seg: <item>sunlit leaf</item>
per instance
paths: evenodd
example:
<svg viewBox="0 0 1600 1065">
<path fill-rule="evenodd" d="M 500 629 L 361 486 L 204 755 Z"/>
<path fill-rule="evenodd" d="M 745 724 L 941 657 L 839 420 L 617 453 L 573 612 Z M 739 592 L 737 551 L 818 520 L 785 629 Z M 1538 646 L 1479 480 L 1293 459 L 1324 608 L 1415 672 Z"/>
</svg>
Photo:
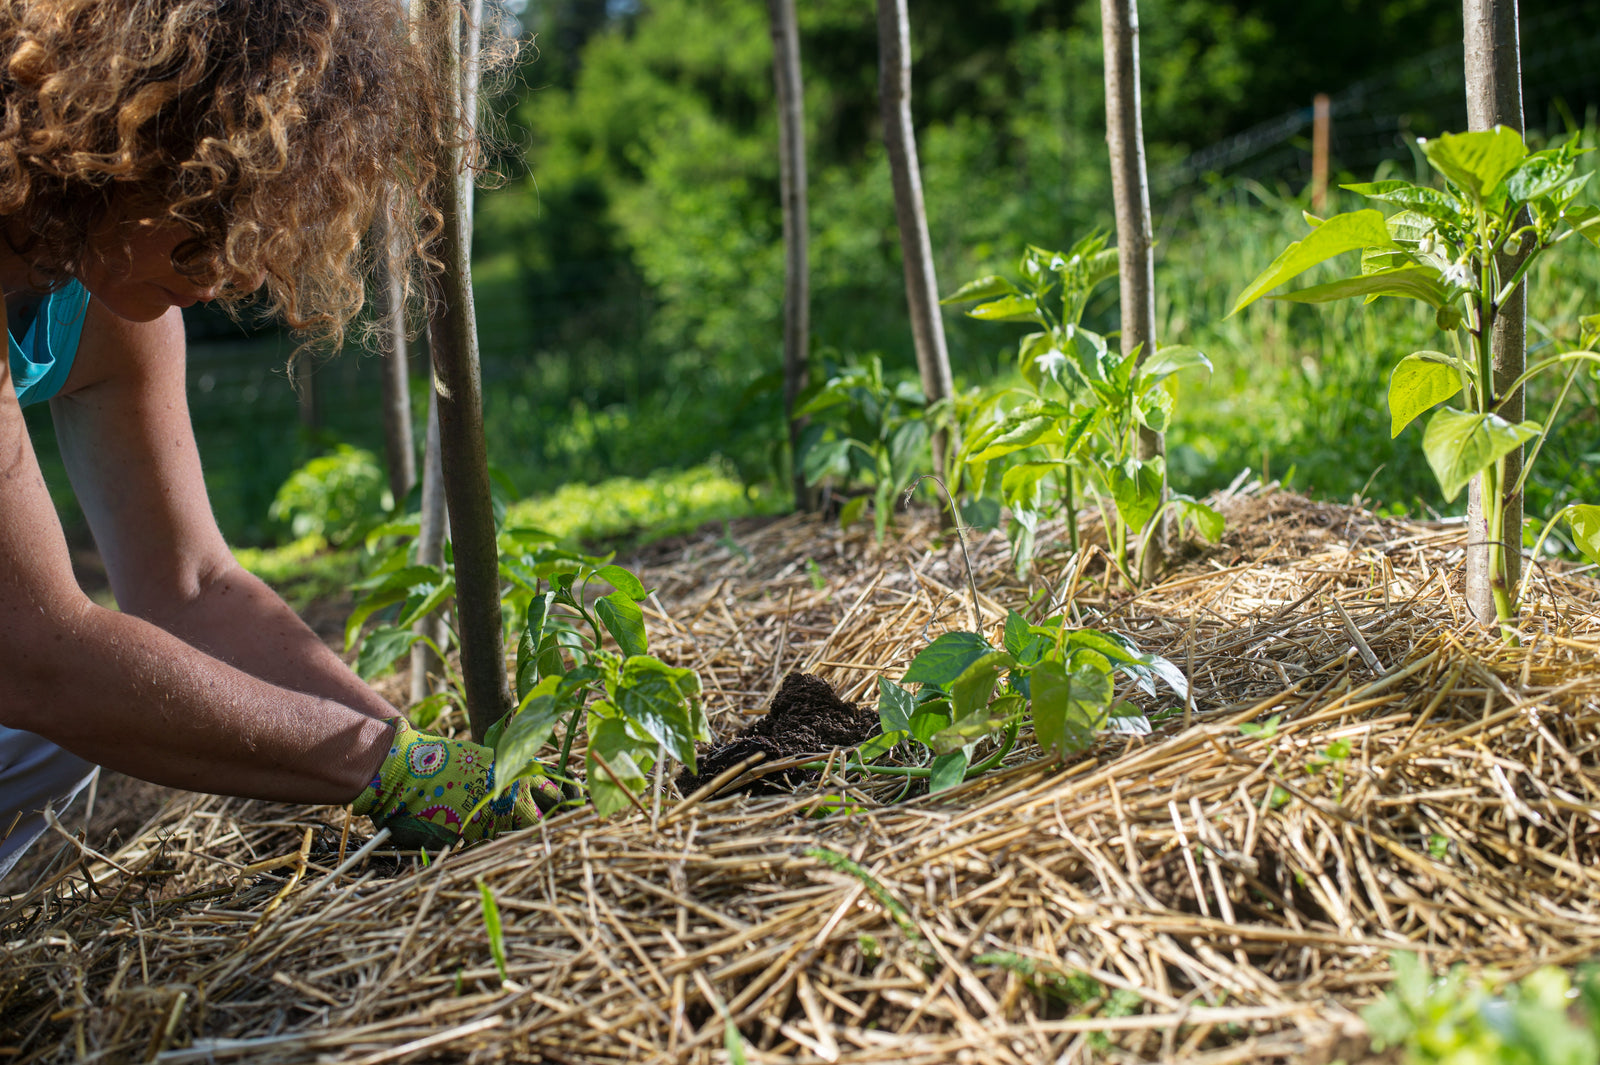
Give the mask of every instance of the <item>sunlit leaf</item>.
<svg viewBox="0 0 1600 1065">
<path fill-rule="evenodd" d="M 1021 295 L 1007 295 L 987 303 L 980 304 L 966 312 L 969 317 L 985 321 L 1039 321 L 1038 303 L 1034 297 Z"/>
<path fill-rule="evenodd" d="M 1491 130 L 1447 134 L 1422 142 L 1422 148 L 1430 163 L 1458 187 L 1480 202 L 1486 200 L 1499 184 L 1528 153 L 1520 133 L 1507 127 L 1497 125 Z"/>
<path fill-rule="evenodd" d="M 1398 247 L 1391 238 L 1382 213 L 1374 208 L 1332 216 L 1302 240 L 1289 245 L 1241 294 L 1230 312 L 1230 317 L 1280 285 L 1323 261 L 1345 252 L 1370 247 Z"/>
<path fill-rule="evenodd" d="M 1141 532 L 1160 506 L 1164 484 L 1164 466 L 1159 455 L 1149 460 L 1130 458 L 1109 470 L 1107 479 L 1117 511 L 1131 532 Z"/>
<path fill-rule="evenodd" d="M 903 684 L 919 683 L 944 688 L 961 675 L 971 664 L 994 650 L 981 635 L 965 632 L 949 632 L 941 635 L 915 656 L 902 680 Z"/>
<path fill-rule="evenodd" d="M 1419 300 L 1437 308 L 1447 302 L 1448 292 L 1439 279 L 1440 272 L 1432 266 L 1410 265 L 1350 277 L 1270 297 L 1279 300 L 1304 303 L 1319 303 L 1360 296 L 1394 296 Z"/>
<path fill-rule="evenodd" d="M 1141 378 L 1141 391 L 1175 373 L 1190 369 L 1202 369 L 1209 374 L 1214 369 L 1208 357 L 1196 347 L 1173 344 L 1159 349 L 1139 367 Z"/>
<path fill-rule="evenodd" d="M 1474 475 L 1540 433 L 1539 424 L 1530 421 L 1515 425 L 1492 413 L 1470 413 L 1447 407 L 1438 411 L 1430 420 L 1424 435 L 1423 446 L 1425 455 L 1439 482 L 1446 500 L 1452 502 Z"/>
<path fill-rule="evenodd" d="M 1565 516 L 1575 544 L 1584 555 L 1592 562 L 1600 566 L 1600 506 L 1581 504 L 1567 507 Z"/>
<path fill-rule="evenodd" d="M 637 602 L 645 600 L 648 596 L 647 590 L 636 576 L 621 566 L 610 564 L 595 570 L 595 576 L 611 584 L 613 588 Z"/>
<path fill-rule="evenodd" d="M 1398 363 L 1391 375 L 1388 393 L 1388 401 L 1391 417 L 1391 437 L 1395 437 L 1416 417 L 1461 391 L 1461 376 L 1456 361 L 1444 353 L 1425 350 L 1412 353 Z"/>
<path fill-rule="evenodd" d="M 1104 728 L 1107 716 L 1106 709 L 1112 698 L 1113 686 L 1111 675 L 1091 668 L 1069 671 L 1058 662 L 1047 660 L 1034 669 L 1031 676 L 1033 718 L 1036 737 L 1042 749 L 1053 752 L 1060 757 L 1080 752 L 1092 745 L 1096 731 Z"/>
<path fill-rule="evenodd" d="M 940 300 L 941 304 L 950 304 L 978 300 L 985 300 L 1007 295 L 1014 295 L 1020 293 L 1014 283 L 999 275 L 989 275 L 964 284 L 959 289 Z"/>
</svg>

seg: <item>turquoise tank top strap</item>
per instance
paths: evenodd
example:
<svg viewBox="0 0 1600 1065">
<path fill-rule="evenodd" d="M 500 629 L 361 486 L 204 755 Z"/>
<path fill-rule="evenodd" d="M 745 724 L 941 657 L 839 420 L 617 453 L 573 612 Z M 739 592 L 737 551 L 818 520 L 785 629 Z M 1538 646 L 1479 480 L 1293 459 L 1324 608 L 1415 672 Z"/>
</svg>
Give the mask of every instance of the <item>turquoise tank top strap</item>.
<svg viewBox="0 0 1600 1065">
<path fill-rule="evenodd" d="M 8 333 L 8 356 L 13 383 L 20 405 L 25 407 L 46 401 L 58 394 L 67 380 L 79 346 L 89 295 L 79 282 L 73 280 L 44 298 L 33 320 L 20 340 Z"/>
</svg>

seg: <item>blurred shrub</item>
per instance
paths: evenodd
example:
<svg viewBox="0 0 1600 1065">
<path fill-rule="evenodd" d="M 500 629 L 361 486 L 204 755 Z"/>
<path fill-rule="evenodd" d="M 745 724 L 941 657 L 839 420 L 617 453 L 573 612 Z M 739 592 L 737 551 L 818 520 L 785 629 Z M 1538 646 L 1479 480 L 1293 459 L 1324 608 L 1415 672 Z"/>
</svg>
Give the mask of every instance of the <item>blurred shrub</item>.
<svg viewBox="0 0 1600 1065">
<path fill-rule="evenodd" d="M 393 505 L 383 469 L 371 451 L 340 443 L 330 453 L 313 458 L 291 474 L 280 487 L 269 509 L 270 520 L 287 526 L 294 539 L 317 535 L 335 547 L 349 540 L 383 515 Z"/>
</svg>

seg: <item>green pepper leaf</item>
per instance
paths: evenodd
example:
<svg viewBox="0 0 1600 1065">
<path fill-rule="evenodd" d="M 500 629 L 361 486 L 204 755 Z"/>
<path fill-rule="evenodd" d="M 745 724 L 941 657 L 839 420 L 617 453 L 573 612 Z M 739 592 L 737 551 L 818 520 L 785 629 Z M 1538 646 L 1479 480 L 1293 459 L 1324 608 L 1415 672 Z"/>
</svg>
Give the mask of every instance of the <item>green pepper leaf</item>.
<svg viewBox="0 0 1600 1065">
<path fill-rule="evenodd" d="M 1161 505 L 1164 482 L 1164 463 L 1158 455 L 1148 460 L 1130 458 L 1110 469 L 1107 479 L 1116 509 L 1130 531 L 1141 532 Z"/>
<path fill-rule="evenodd" d="M 408 629 L 387 626 L 376 629 L 366 637 L 362 644 L 354 666 L 357 676 L 364 680 L 370 680 L 390 668 L 394 662 L 422 637 Z"/>
<path fill-rule="evenodd" d="M 1513 425 L 1496 414 L 1470 413 L 1447 407 L 1438 411 L 1430 420 L 1424 435 L 1423 446 L 1425 455 L 1438 480 L 1447 501 L 1453 501 L 1471 478 L 1501 457 L 1540 434 L 1540 425 L 1531 421 Z"/>
<path fill-rule="evenodd" d="M 643 655 L 647 649 L 647 639 L 642 611 L 637 602 L 625 592 L 619 589 L 596 601 L 594 608 L 595 614 L 616 641 L 624 655 Z"/>
<path fill-rule="evenodd" d="M 1434 167 L 1464 192 L 1480 203 L 1488 199 L 1496 188 L 1527 155 L 1527 149 L 1520 134 L 1507 127 L 1498 125 L 1491 130 L 1444 135 L 1421 143 L 1424 153 Z"/>
<path fill-rule="evenodd" d="M 939 756 L 932 762 L 929 783 L 929 793 L 936 793 L 954 787 L 963 781 L 970 762 L 970 756 L 963 748 Z"/>
<path fill-rule="evenodd" d="M 973 663 L 994 650 L 981 635 L 965 632 L 949 632 L 941 635 L 915 656 L 902 680 L 903 684 L 919 683 L 944 688 L 959 677 Z"/>
<path fill-rule="evenodd" d="M 1269 297 L 1273 299 L 1304 303 L 1319 303 L 1354 297 L 1394 296 L 1418 300 L 1438 309 L 1447 302 L 1448 292 L 1440 280 L 1440 272 L 1433 266 L 1409 265 L 1391 269 L 1383 269 Z"/>
<path fill-rule="evenodd" d="M 1230 313 L 1230 317 L 1280 285 L 1323 261 L 1345 252 L 1370 247 L 1398 247 L 1390 236 L 1383 214 L 1374 208 L 1332 216 L 1302 240 L 1291 244 L 1240 295 Z"/>
<path fill-rule="evenodd" d="M 1388 393 L 1388 402 L 1391 415 L 1391 438 L 1396 437 L 1412 420 L 1439 403 L 1449 399 L 1461 390 L 1461 377 L 1456 360 L 1442 352 L 1423 350 L 1408 355 L 1398 363 L 1392 373 Z"/>
<path fill-rule="evenodd" d="M 1031 674 L 1032 704 L 1035 733 L 1041 748 L 1063 757 L 1083 751 L 1092 745 L 1096 732 L 1105 727 L 1114 687 L 1110 674 L 1091 668 L 1069 671 L 1059 662 L 1047 660 L 1035 668 Z"/>
<path fill-rule="evenodd" d="M 916 700 L 913 694 L 908 690 L 885 677 L 879 677 L 880 700 L 878 706 L 881 726 L 884 733 L 909 730 L 911 716 L 916 712 Z"/>
<path fill-rule="evenodd" d="M 647 785 L 647 778 L 634 755 L 647 759 L 648 755 L 628 732 L 626 722 L 619 718 L 590 716 L 586 763 L 586 783 L 599 816 L 605 817 L 631 806 L 627 794 L 641 795 Z M 620 788 L 600 764 L 601 758 L 621 783 Z"/>
<path fill-rule="evenodd" d="M 962 285 L 958 290 L 940 300 L 941 304 L 950 304 L 978 300 L 986 300 L 1007 295 L 1019 295 L 1020 291 L 1013 282 L 1000 275 L 988 275 Z"/>
<path fill-rule="evenodd" d="M 1581 504 L 1569 506 L 1566 511 L 1565 517 L 1577 547 L 1590 561 L 1600 565 L 1600 506 Z"/>
</svg>

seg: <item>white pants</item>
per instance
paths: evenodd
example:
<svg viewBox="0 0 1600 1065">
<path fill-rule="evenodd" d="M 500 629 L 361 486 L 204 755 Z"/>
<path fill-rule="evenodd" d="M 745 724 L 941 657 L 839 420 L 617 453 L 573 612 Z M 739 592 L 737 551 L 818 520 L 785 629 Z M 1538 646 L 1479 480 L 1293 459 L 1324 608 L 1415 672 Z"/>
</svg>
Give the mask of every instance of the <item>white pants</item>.
<svg viewBox="0 0 1600 1065">
<path fill-rule="evenodd" d="M 47 828 L 42 811 L 48 805 L 59 814 L 97 773 L 97 767 L 35 734 L 0 726 L 0 838 L 0 877 L 4 877 L 27 849 Z"/>
</svg>

